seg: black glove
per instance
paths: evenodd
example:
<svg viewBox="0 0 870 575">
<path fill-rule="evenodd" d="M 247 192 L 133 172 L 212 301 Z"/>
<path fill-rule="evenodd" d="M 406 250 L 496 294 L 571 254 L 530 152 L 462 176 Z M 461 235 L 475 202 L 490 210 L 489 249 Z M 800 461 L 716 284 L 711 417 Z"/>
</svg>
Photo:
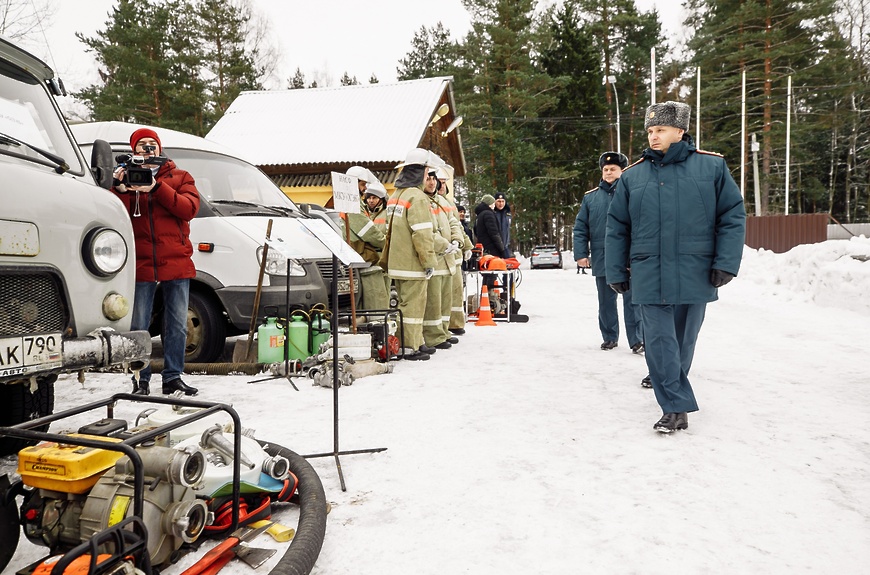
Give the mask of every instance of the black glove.
<svg viewBox="0 0 870 575">
<path fill-rule="evenodd" d="M 735 276 L 725 271 L 717 269 L 712 269 L 710 273 L 710 283 L 716 288 L 722 287 L 731 281 Z"/>
<path fill-rule="evenodd" d="M 608 284 L 612 290 L 618 294 L 624 294 L 629 291 L 630 287 L 629 282 L 620 282 L 616 283 Z"/>
</svg>

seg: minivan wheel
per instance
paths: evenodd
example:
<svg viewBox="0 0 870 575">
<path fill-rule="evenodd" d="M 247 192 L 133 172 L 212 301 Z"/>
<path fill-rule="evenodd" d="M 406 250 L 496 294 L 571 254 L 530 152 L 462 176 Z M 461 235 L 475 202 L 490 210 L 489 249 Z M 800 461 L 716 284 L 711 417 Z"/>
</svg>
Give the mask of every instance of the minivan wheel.
<svg viewBox="0 0 870 575">
<path fill-rule="evenodd" d="M 51 375 L 38 379 L 38 386 L 36 392 L 31 392 L 29 382 L 23 382 L 7 384 L 0 384 L 0 426 L 8 427 L 45 416 L 53 413 L 54 403 L 54 384 L 58 375 Z M 0 456 L 14 454 L 35 442 L 22 439 L 9 437 L 0 437 Z M 35 428 L 36 431 L 47 431 L 48 425 Z"/>
<path fill-rule="evenodd" d="M 189 295 L 188 316 L 188 329 L 185 353 L 185 363 L 212 363 L 220 357 L 224 349 L 226 341 L 226 326 L 221 313 L 210 297 L 192 290 Z"/>
</svg>

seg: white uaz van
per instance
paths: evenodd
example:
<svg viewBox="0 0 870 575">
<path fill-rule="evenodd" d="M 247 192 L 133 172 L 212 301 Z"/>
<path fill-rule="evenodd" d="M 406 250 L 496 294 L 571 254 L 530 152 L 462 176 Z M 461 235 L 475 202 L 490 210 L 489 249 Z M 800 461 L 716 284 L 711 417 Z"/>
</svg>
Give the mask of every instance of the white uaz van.
<svg viewBox="0 0 870 575">
<path fill-rule="evenodd" d="M 132 226 L 120 200 L 98 185 L 53 98 L 65 94 L 53 71 L 43 62 L 0 37 L 0 240 L 0 426 L 9 426 L 53 413 L 54 384 L 59 373 L 123 365 L 142 367 L 151 355 L 151 339 L 147 331 L 129 331 L 136 275 Z M 0 438 L 0 454 L 13 453 L 25 445 L 23 441 L 7 436 Z M 111 162 L 111 153 L 106 142 L 96 144 L 97 156 Z"/>
</svg>

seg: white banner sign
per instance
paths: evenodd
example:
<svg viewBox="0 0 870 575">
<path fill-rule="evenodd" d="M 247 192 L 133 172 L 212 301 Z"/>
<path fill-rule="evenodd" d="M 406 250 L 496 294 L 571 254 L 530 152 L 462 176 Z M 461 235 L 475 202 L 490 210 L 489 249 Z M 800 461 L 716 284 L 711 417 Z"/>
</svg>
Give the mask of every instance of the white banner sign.
<svg viewBox="0 0 870 575">
<path fill-rule="evenodd" d="M 338 211 L 348 213 L 360 213 L 360 202 L 359 191 L 356 177 L 336 172 L 331 172 L 333 192 L 334 208 Z"/>
</svg>

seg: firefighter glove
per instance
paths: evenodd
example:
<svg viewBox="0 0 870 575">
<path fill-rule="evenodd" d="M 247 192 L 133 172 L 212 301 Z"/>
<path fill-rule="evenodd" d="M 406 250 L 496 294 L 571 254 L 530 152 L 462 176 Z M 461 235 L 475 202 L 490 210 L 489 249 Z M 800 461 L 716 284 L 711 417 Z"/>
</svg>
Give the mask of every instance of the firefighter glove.
<svg viewBox="0 0 870 575">
<path fill-rule="evenodd" d="M 444 253 L 445 255 L 455 253 L 460 251 L 460 249 L 457 243 L 455 242 L 451 242 L 447 248 L 446 248 Z"/>
</svg>

